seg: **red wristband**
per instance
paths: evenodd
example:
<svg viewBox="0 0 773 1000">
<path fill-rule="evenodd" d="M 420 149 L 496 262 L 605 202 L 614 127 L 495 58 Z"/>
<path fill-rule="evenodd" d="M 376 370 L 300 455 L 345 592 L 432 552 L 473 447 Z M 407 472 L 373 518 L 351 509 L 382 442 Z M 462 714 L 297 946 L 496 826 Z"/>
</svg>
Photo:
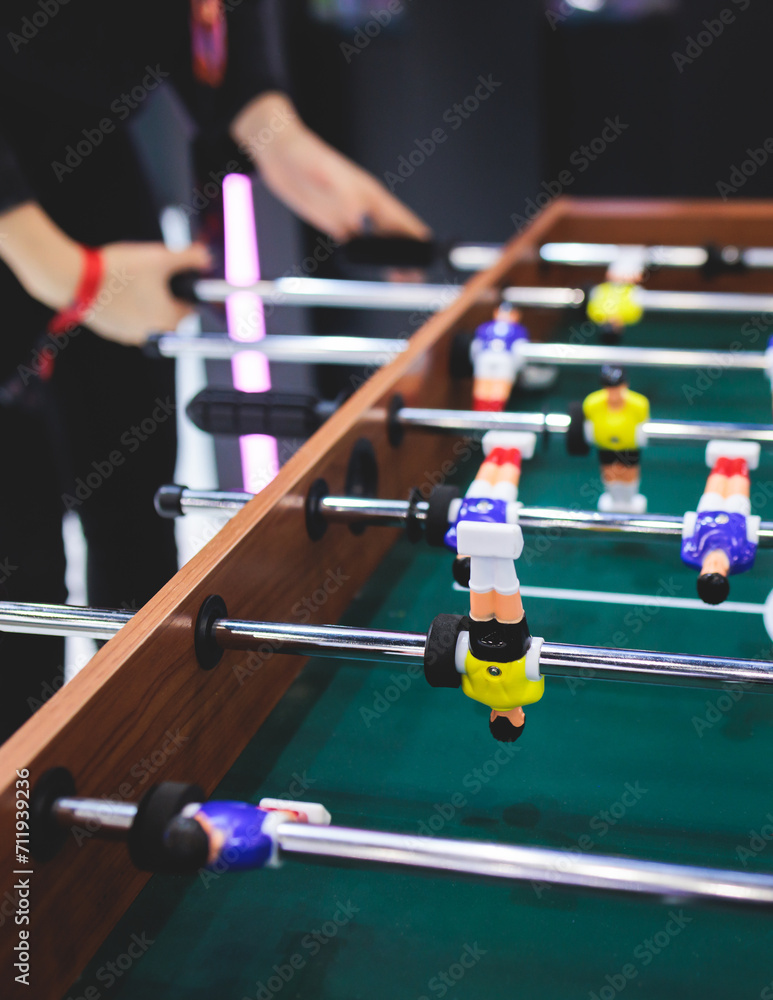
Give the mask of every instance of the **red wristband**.
<svg viewBox="0 0 773 1000">
<path fill-rule="evenodd" d="M 61 311 L 51 319 L 48 325 L 48 332 L 54 335 L 61 335 L 68 332 L 80 324 L 93 305 L 103 280 L 104 272 L 104 258 L 101 250 L 82 246 L 83 257 L 82 274 L 72 304 Z"/>
</svg>

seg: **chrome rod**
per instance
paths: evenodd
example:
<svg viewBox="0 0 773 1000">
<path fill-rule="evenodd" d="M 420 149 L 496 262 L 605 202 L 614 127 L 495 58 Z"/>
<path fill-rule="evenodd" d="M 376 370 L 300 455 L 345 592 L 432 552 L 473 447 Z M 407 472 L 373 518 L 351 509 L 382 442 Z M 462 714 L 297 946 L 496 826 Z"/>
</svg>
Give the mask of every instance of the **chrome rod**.
<svg viewBox="0 0 773 1000">
<path fill-rule="evenodd" d="M 434 312 L 446 307 L 461 294 L 462 286 L 325 279 L 288 277 L 274 280 L 262 280 L 246 287 L 237 286 L 220 279 L 201 279 L 194 284 L 195 296 L 203 302 L 223 302 L 232 294 L 246 291 L 276 305 L 317 307 L 364 308 L 403 311 L 423 311 Z M 494 301 L 497 297 L 493 290 L 486 297 Z"/>
<path fill-rule="evenodd" d="M 232 340 L 225 334 L 203 334 L 196 336 L 183 336 L 165 332 L 154 339 L 154 346 L 163 357 L 195 357 L 213 360 L 227 360 L 246 351 L 260 353 L 272 362 L 382 366 L 407 349 L 409 341 L 405 339 L 391 339 L 345 336 L 270 335 L 258 341 L 244 342 Z"/>
<path fill-rule="evenodd" d="M 705 248 L 684 246 L 656 246 L 579 243 L 567 243 L 545 243 L 540 248 L 540 258 L 546 262 L 585 266 L 607 266 L 616 262 L 621 256 L 636 253 L 640 254 L 644 266 L 679 267 L 701 267 L 708 261 L 708 253 Z M 731 248 L 737 255 L 737 249 Z"/>
<path fill-rule="evenodd" d="M 153 341 L 154 348 L 164 357 L 196 357 L 211 360 L 226 360 L 245 352 L 260 353 L 272 362 L 383 366 L 404 352 L 409 344 L 409 340 L 342 336 L 272 335 L 258 341 L 244 342 L 234 341 L 224 334 L 203 334 L 195 337 L 166 333 L 157 336 Z M 615 362 L 632 367 L 675 368 L 713 368 L 738 370 L 767 371 L 771 364 L 765 353 L 754 351 L 704 351 L 684 349 L 583 345 L 556 343 L 541 344 L 522 342 L 517 349 L 521 360 L 530 364 L 544 364 L 564 366 L 592 366 Z"/>
<path fill-rule="evenodd" d="M 277 828 L 277 839 L 282 853 L 341 858 L 380 864 L 400 865 L 522 881 L 531 880 L 575 887 L 660 896 L 666 901 L 688 900 L 771 906 L 773 902 L 773 876 L 760 874 L 671 864 L 537 847 L 458 840 L 329 826 L 281 822 Z"/>
<path fill-rule="evenodd" d="M 424 633 L 407 633 L 337 626 L 300 625 L 281 623 L 269 623 L 227 619 L 220 619 L 215 622 L 212 632 L 216 641 L 223 649 L 256 649 L 266 646 L 274 652 L 301 655 L 329 655 L 346 659 L 370 661 L 412 661 L 423 658 L 426 639 Z"/>
<path fill-rule="evenodd" d="M 203 302 L 223 302 L 232 294 L 248 292 L 277 305 L 294 305 L 381 309 L 399 311 L 435 312 L 446 307 L 462 293 L 462 286 L 455 285 L 395 283 L 305 278 L 282 278 L 262 281 L 245 287 L 233 285 L 222 279 L 199 279 L 194 286 L 196 297 Z M 659 291 L 637 288 L 634 296 L 646 311 L 740 314 L 773 311 L 773 295 L 747 293 Z M 481 290 L 479 301 L 494 303 L 500 299 L 519 306 L 539 308 L 563 308 L 583 305 L 586 294 L 579 288 L 539 286 L 533 287 L 512 286 L 498 290 Z"/>
<path fill-rule="evenodd" d="M 645 266 L 668 267 L 703 267 L 710 257 L 706 248 L 694 246 L 649 246 L 579 243 L 546 243 L 540 247 L 540 257 L 547 262 L 586 266 L 610 265 L 618 260 L 622 254 L 637 250 L 642 253 Z M 753 269 L 773 268 L 773 247 L 756 247 L 741 249 L 735 246 L 724 246 L 719 251 L 720 258 L 728 265 L 740 264 Z M 470 248 L 468 252 L 471 262 L 475 259 L 472 251 L 476 248 Z"/>
<path fill-rule="evenodd" d="M 426 501 L 420 501 L 413 505 L 406 501 L 382 499 L 365 499 L 349 497 L 326 497 L 319 502 L 319 510 L 328 522 L 348 524 L 352 523 L 388 526 L 403 526 L 411 513 L 419 521 L 426 521 L 429 505 Z"/>
<path fill-rule="evenodd" d="M 73 798 L 59 798 L 53 804 L 53 814 L 56 821 L 60 826 L 72 828 L 89 823 L 98 826 L 98 832 L 102 835 L 108 834 L 125 835 L 130 829 L 137 813 L 137 804 L 132 802 L 119 802 L 108 799 Z"/>
<path fill-rule="evenodd" d="M 451 248 L 448 253 L 449 264 L 458 271 L 475 272 L 485 270 L 497 263 L 503 253 L 504 244 L 487 243 L 485 244 L 459 244 Z"/>
<path fill-rule="evenodd" d="M 707 351 L 616 346 L 575 345 L 559 343 L 539 344 L 523 342 L 517 351 L 524 362 L 563 366 L 600 365 L 614 363 L 634 367 L 677 368 L 717 368 L 721 370 L 767 370 L 770 363 L 764 352 L 740 351 Z"/>
<path fill-rule="evenodd" d="M 401 427 L 440 431 L 449 433 L 484 432 L 491 430 L 525 431 L 539 433 L 547 429 L 562 432 L 568 428 L 570 421 L 568 416 L 556 414 L 473 411 L 403 407 L 398 410 L 395 416 L 397 422 Z"/>
<path fill-rule="evenodd" d="M 522 507 L 518 513 L 518 522 L 525 531 L 551 530 L 569 534 L 585 534 L 613 538 L 618 535 L 651 539 L 681 539 L 683 527 L 683 517 L 659 514 L 648 514 L 632 515 L 591 511 L 577 511 L 560 508 Z M 761 522 L 758 534 L 759 548 L 768 549 L 773 548 L 773 522 Z"/>
<path fill-rule="evenodd" d="M 562 676 L 677 684 L 689 686 L 714 686 L 726 684 L 746 684 L 768 692 L 773 691 L 773 661 L 685 655 L 639 650 L 616 649 L 544 642 L 540 653 L 540 671 L 547 676 Z M 367 629 L 330 625 L 306 625 L 226 619 L 214 621 L 212 635 L 223 649 L 267 649 L 269 653 L 332 656 L 338 658 L 379 662 L 412 661 L 424 658 L 426 634 Z M 37 630 L 43 634 L 84 634 L 65 612 L 78 612 L 102 633 L 115 634 L 116 615 L 128 621 L 132 613 L 45 605 L 0 603 L 0 627 L 12 631 L 28 631 L 31 621 L 37 621 Z"/>
<path fill-rule="evenodd" d="M 735 659 L 561 644 L 544 642 L 540 657 L 540 671 L 546 676 L 567 676 L 688 686 L 715 687 L 727 684 L 745 684 L 773 694 L 773 661 Z M 252 649 L 265 644 L 271 651 L 299 655 L 331 655 L 345 659 L 366 660 L 423 659 L 426 639 L 424 633 L 404 633 L 359 629 L 342 626 L 313 626 L 226 620 L 218 620 L 213 628 L 216 640 L 222 648 Z"/>
<path fill-rule="evenodd" d="M 737 314 L 749 314 L 773 311 L 773 295 L 750 293 L 701 292 L 657 291 L 638 287 L 634 293 L 635 300 L 648 312 L 679 312 Z"/>
<path fill-rule="evenodd" d="M 498 430 L 566 433 L 570 424 L 570 416 L 554 413 L 519 413 L 412 408 L 404 407 L 397 411 L 395 418 L 398 424 L 404 427 L 460 434 Z M 762 443 L 773 443 L 773 425 L 685 421 L 652 420 L 645 423 L 643 429 L 649 441 L 684 441 L 703 442 L 714 439 L 758 441 Z"/>
<path fill-rule="evenodd" d="M 545 641 L 540 651 L 540 671 L 546 676 L 564 676 L 675 685 L 675 686 L 718 687 L 728 685 L 751 686 L 758 690 L 773 693 L 773 661 L 687 655 L 640 650 L 616 649 L 555 643 Z"/>
<path fill-rule="evenodd" d="M 773 442 L 773 425 L 687 421 L 654 420 L 644 423 L 643 429 L 649 441 L 664 441 L 705 442 L 715 439 L 725 440 L 754 441 L 766 444 Z"/>
<path fill-rule="evenodd" d="M 557 530 L 563 533 L 593 534 L 612 538 L 620 534 L 662 539 L 681 538 L 684 519 L 680 516 L 660 514 L 633 515 L 552 507 L 523 506 L 518 512 L 518 522 L 525 531 Z M 365 524 L 377 526 L 403 526 L 411 514 L 419 522 L 426 522 L 430 504 L 425 500 L 411 505 L 409 501 L 331 496 L 320 499 L 319 509 L 329 523 L 352 524 Z M 234 514 L 252 498 L 254 494 L 183 490 L 180 504 L 183 513 L 193 513 L 211 510 L 218 513 Z M 773 548 L 773 522 L 761 522 L 758 535 L 760 548 Z"/>
<path fill-rule="evenodd" d="M 423 284 L 305 278 L 299 277 L 260 281 L 245 288 L 219 279 L 202 279 L 196 282 L 194 287 L 197 299 L 208 302 L 223 302 L 231 294 L 248 291 L 276 305 L 322 306 L 434 312 L 446 307 L 462 293 L 462 285 Z M 502 290 L 501 297 L 514 304 L 542 308 L 562 308 L 581 305 L 585 298 L 584 291 L 574 288 L 515 287 Z M 493 303 L 499 300 L 500 293 L 492 289 L 481 293 L 481 300 Z"/>
<path fill-rule="evenodd" d="M 19 633 L 78 636 L 100 639 L 111 639 L 133 616 L 133 612 L 112 610 L 105 610 L 63 605 L 39 604 L 12 602 L 0 602 L 0 631 L 10 631 Z"/>
<path fill-rule="evenodd" d="M 243 492 L 209 491 L 183 489 L 180 498 L 180 507 L 183 514 L 214 513 L 230 516 L 238 512 L 253 498 L 254 494 Z"/>
</svg>

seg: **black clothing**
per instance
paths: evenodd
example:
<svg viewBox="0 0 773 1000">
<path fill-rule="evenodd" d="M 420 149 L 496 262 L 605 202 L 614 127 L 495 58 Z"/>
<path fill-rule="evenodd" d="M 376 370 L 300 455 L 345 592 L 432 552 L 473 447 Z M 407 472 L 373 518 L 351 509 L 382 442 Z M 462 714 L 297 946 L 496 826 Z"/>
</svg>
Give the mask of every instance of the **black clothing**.
<svg viewBox="0 0 773 1000">
<path fill-rule="evenodd" d="M 599 449 L 598 452 L 599 461 L 601 466 L 606 466 L 614 464 L 621 464 L 627 467 L 634 467 L 640 465 L 640 450 L 625 450 L 615 451 L 604 449 Z"/>
<path fill-rule="evenodd" d="M 52 312 L 26 295 L 8 268 L 0 262 L 0 298 L 5 311 L 0 343 L 0 383 L 25 386 L 12 399 L 0 392 L 0 599 L 60 603 L 66 598 L 61 520 L 65 510 L 76 510 L 88 541 L 88 597 L 90 605 L 112 608 L 141 606 L 176 572 L 173 523 L 158 518 L 151 503 L 157 486 L 173 480 L 176 442 L 173 362 L 147 359 L 137 350 L 105 341 L 85 330 L 76 331 L 58 354 L 50 382 L 37 380 L 37 346 Z M 154 204 L 124 124 L 157 85 L 173 85 L 187 104 L 202 134 L 214 140 L 225 135 L 233 116 L 259 92 L 282 87 L 270 46 L 272 26 L 267 0 L 243 0 L 227 5 L 229 62 L 223 86 L 213 91 L 196 82 L 191 67 L 188 0 L 138 0 L 122 5 L 96 0 L 4 0 L 0 14 L 0 213 L 29 199 L 37 200 L 58 226 L 79 242 L 94 246 L 121 240 L 158 240 L 160 233 Z M 0 655 L 5 687 L 0 716 L 1 741 L 61 685 L 62 640 L 0 633 Z"/>
</svg>

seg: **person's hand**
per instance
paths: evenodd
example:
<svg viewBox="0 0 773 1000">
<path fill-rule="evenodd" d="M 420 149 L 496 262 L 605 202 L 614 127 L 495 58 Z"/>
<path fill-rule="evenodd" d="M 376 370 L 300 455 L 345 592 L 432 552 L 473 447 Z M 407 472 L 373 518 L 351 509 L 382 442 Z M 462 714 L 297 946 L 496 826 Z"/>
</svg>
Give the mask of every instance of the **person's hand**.
<svg viewBox="0 0 773 1000">
<path fill-rule="evenodd" d="M 208 249 L 199 243 L 179 252 L 170 251 L 161 243 L 127 243 L 111 243 L 102 248 L 105 267 L 103 280 L 94 305 L 84 318 L 83 324 L 105 338 L 127 345 L 140 345 L 153 333 L 173 330 L 184 317 L 194 311 L 192 306 L 173 297 L 168 282 L 173 275 L 184 270 L 208 270 L 212 264 Z"/>
<path fill-rule="evenodd" d="M 392 194 L 372 175 L 335 150 L 302 123 L 289 100 L 282 94 L 268 94 L 256 99 L 234 120 L 231 131 L 237 142 L 249 153 L 269 189 L 301 218 L 341 242 L 364 232 L 428 239 L 432 233 L 425 223 Z"/>
<path fill-rule="evenodd" d="M 168 287 L 168 279 L 179 271 L 191 269 L 209 269 L 212 263 L 207 249 L 199 244 L 180 252 L 172 252 L 159 242 L 149 243 L 116 243 L 103 246 L 104 276 L 93 306 L 83 323 L 99 335 L 123 344 L 140 345 L 151 333 L 173 330 L 183 317 L 193 311 L 191 306 L 174 298 Z M 0 255 L 29 294 L 57 313 L 72 304 L 81 278 L 83 263 L 83 249 L 56 225 L 37 203 L 27 202 L 1 215 Z"/>
</svg>

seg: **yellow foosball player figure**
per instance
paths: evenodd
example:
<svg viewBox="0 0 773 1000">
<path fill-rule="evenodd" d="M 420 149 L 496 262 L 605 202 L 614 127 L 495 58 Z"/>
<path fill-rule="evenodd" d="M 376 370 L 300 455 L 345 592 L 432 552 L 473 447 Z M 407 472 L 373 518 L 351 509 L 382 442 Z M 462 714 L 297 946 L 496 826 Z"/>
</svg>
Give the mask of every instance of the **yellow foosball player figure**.
<svg viewBox="0 0 773 1000">
<path fill-rule="evenodd" d="M 645 396 L 630 390 L 625 370 L 616 366 L 608 365 L 602 368 L 601 379 L 603 388 L 585 397 L 582 407 L 585 423 L 586 440 L 597 447 L 601 469 L 601 476 L 605 489 L 598 501 L 599 512 L 646 513 L 647 499 L 639 492 L 640 480 L 640 449 L 647 444 L 643 425 L 649 420 L 649 401 Z"/>
<path fill-rule="evenodd" d="M 618 343 L 625 328 L 639 322 L 643 315 L 643 310 L 637 299 L 637 292 L 643 276 L 644 262 L 642 248 L 632 247 L 629 253 L 622 253 L 608 268 L 606 281 L 592 289 L 588 297 L 587 316 L 600 327 L 601 342 L 611 344 Z"/>
<path fill-rule="evenodd" d="M 523 551 L 523 535 L 518 524 L 497 524 L 463 520 L 457 524 L 458 550 L 470 555 L 470 632 L 460 632 L 456 648 L 456 668 L 462 674 L 461 687 L 467 696 L 488 706 L 491 710 L 489 725 L 492 735 L 501 742 L 513 742 L 521 736 L 525 722 L 523 706 L 539 701 L 544 692 L 544 680 L 539 673 L 539 651 L 542 641 L 532 639 L 524 612 L 514 561 Z"/>
<path fill-rule="evenodd" d="M 522 457 L 532 457 L 536 443 L 536 435 L 490 432 L 483 439 L 485 459 L 464 500 L 450 513 L 451 525 L 446 537 L 447 544 L 455 543 L 458 558 L 469 564 L 470 611 L 468 627 L 459 631 L 455 649 L 455 663 L 463 693 L 491 708 L 489 724 L 492 735 L 501 742 L 515 742 L 522 733 L 525 722 L 523 706 L 539 701 L 544 692 L 544 681 L 539 672 L 539 650 L 543 641 L 531 636 L 525 616 L 515 564 L 523 549 L 523 534 L 517 522 L 517 495 Z"/>
</svg>

